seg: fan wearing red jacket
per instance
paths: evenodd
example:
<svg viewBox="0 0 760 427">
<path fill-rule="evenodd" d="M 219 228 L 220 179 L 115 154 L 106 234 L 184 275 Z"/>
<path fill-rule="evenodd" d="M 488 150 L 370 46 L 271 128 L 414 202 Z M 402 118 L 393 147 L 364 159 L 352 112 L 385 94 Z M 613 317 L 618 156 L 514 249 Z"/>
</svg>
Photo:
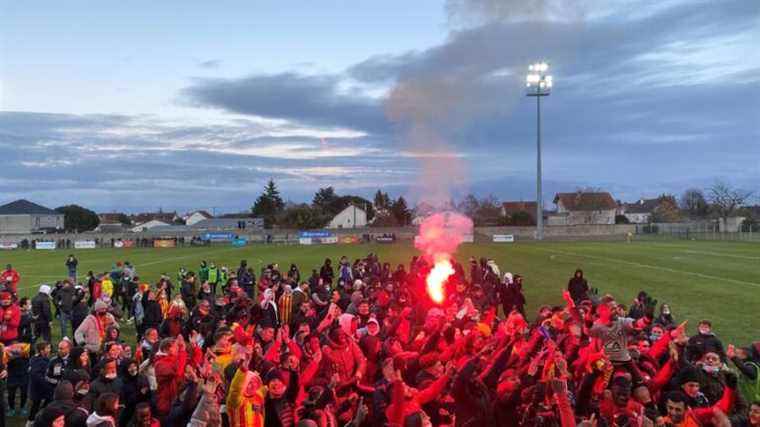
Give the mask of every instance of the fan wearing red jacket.
<svg viewBox="0 0 760 427">
<path fill-rule="evenodd" d="M 173 402 L 179 395 L 187 361 L 187 353 L 184 340 L 180 334 L 176 339 L 172 338 L 166 338 L 161 341 L 158 352 L 155 359 L 155 372 L 157 384 L 156 407 L 158 417 L 168 417 Z"/>
<path fill-rule="evenodd" d="M 0 286 L 4 286 L 6 291 L 16 295 L 17 290 L 17 286 L 20 280 L 20 276 L 18 272 L 13 268 L 11 264 L 7 264 L 5 272 L 4 270 L 0 276 Z"/>
<path fill-rule="evenodd" d="M 12 302 L 12 296 L 10 292 L 4 291 L 6 292 L 0 292 L 0 340 L 4 345 L 8 345 L 14 342 L 18 336 L 18 329 L 21 318 L 21 313 L 18 304 Z"/>
</svg>

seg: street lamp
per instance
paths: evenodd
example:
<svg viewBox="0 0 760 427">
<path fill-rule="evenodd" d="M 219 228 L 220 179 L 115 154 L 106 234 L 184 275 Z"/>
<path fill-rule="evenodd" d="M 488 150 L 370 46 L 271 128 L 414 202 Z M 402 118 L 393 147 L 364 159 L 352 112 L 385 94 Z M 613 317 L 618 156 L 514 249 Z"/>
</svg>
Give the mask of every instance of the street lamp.
<svg viewBox="0 0 760 427">
<path fill-rule="evenodd" d="M 537 208 L 536 217 L 537 225 L 536 240 L 542 240 L 544 235 L 543 224 L 542 173 L 541 146 L 541 105 L 540 101 L 541 97 L 550 95 L 553 84 L 552 76 L 547 74 L 549 66 L 544 62 L 540 62 L 529 65 L 529 72 L 526 78 L 527 94 L 525 95 L 536 97 L 537 103 L 537 195 L 536 193 Z"/>
</svg>

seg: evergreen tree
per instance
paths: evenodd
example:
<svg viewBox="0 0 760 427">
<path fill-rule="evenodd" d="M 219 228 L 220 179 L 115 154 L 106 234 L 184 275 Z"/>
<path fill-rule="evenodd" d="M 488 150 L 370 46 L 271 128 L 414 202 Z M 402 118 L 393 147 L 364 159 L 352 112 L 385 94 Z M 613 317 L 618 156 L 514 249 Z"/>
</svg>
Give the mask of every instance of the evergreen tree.
<svg viewBox="0 0 760 427">
<path fill-rule="evenodd" d="M 332 186 L 329 186 L 325 188 L 320 188 L 315 194 L 312 201 L 312 205 L 323 213 L 333 215 L 337 214 L 339 210 L 338 204 L 339 198 Z"/>
<path fill-rule="evenodd" d="M 264 220 L 266 228 L 270 228 L 274 225 L 276 215 L 284 209 L 284 202 L 281 197 L 274 181 L 270 179 L 262 194 L 257 199 L 252 209 L 252 213 L 256 216 L 262 217 Z"/>
<path fill-rule="evenodd" d="M 411 222 L 411 213 L 403 196 L 400 196 L 392 205 L 390 209 L 392 213 L 398 224 L 402 226 L 409 225 Z"/>
<path fill-rule="evenodd" d="M 64 218 L 65 230 L 79 232 L 89 231 L 95 229 L 99 224 L 99 217 L 95 212 L 77 205 L 67 205 L 56 208 L 55 211 L 64 214 Z"/>
<path fill-rule="evenodd" d="M 389 209 L 391 204 L 389 194 L 385 193 L 378 189 L 374 196 L 373 204 L 376 209 Z"/>
</svg>

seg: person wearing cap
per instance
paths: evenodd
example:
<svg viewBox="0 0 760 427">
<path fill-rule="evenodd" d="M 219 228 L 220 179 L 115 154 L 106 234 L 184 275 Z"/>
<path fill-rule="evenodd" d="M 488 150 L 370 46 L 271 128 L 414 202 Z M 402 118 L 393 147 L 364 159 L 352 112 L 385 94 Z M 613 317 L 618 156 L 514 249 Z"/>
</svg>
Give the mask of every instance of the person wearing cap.
<svg viewBox="0 0 760 427">
<path fill-rule="evenodd" d="M 105 336 L 106 329 L 109 325 L 117 323 L 108 310 L 108 305 L 101 300 L 95 302 L 91 312 L 77 329 L 74 334 L 75 342 L 85 347 L 87 351 L 94 354 L 100 352 Z"/>
<path fill-rule="evenodd" d="M 32 310 L 34 333 L 35 338 L 41 338 L 45 341 L 50 342 L 51 332 L 50 322 L 52 321 L 52 313 L 50 303 L 50 299 L 51 289 L 49 285 L 41 285 L 38 293 L 32 300 Z"/>
<path fill-rule="evenodd" d="M 18 272 L 13 268 L 11 264 L 7 264 L 5 269 L 0 275 L 0 286 L 4 287 L 6 291 L 10 292 L 11 294 L 15 295 L 17 291 L 17 286 L 20 280 L 20 276 Z"/>
<path fill-rule="evenodd" d="M 5 345 L 13 344 L 18 337 L 18 330 L 21 319 L 21 314 L 20 309 L 17 303 L 13 301 L 12 295 L 9 291 L 0 292 L 0 341 Z"/>
</svg>

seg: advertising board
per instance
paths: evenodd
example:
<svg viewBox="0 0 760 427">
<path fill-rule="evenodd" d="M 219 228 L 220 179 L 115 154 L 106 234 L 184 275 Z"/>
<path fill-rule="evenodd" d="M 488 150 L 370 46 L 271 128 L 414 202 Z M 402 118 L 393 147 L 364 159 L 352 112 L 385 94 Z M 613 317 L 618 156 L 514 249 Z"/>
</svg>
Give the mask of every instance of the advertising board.
<svg viewBox="0 0 760 427">
<path fill-rule="evenodd" d="M 84 240 L 82 241 L 75 241 L 74 244 L 74 248 L 77 249 L 95 249 L 96 247 L 96 242 L 93 240 Z"/>
<path fill-rule="evenodd" d="M 56 249 L 56 242 L 46 241 L 37 241 L 35 244 L 35 249 L 42 250 L 52 250 Z"/>
</svg>

